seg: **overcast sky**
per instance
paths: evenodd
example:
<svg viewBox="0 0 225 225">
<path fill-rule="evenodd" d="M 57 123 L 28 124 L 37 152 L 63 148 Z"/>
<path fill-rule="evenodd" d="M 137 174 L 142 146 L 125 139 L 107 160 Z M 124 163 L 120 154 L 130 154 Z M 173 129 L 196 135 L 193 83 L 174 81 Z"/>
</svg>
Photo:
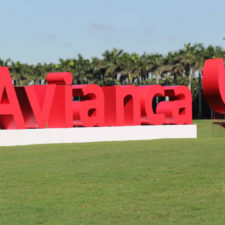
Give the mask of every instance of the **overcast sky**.
<svg viewBox="0 0 225 225">
<path fill-rule="evenodd" d="M 130 52 L 145 53 L 160 53 L 165 54 L 169 51 L 176 50 L 183 47 L 185 43 L 203 42 L 207 47 L 208 44 L 219 45 L 225 48 L 225 41 L 222 40 L 225 35 L 225 0 L 135 0 L 79 0 L 0 0 L 0 58 L 4 59 L 9 58 L 26 63 L 51 62 L 57 62 L 59 58 L 71 58 L 76 57 L 79 52 L 85 57 L 101 56 L 102 52 L 115 47 Z"/>
</svg>

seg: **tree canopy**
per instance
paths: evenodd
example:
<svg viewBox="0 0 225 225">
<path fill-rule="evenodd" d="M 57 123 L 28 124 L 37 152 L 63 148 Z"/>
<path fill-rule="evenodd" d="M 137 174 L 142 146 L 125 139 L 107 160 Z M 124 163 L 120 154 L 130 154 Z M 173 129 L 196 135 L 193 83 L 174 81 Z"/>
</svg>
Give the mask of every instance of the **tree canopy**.
<svg viewBox="0 0 225 225">
<path fill-rule="evenodd" d="M 194 44 L 186 43 L 183 48 L 173 52 L 169 52 L 165 55 L 159 54 L 149 54 L 145 53 L 141 55 L 134 53 L 128 53 L 121 49 L 117 49 L 107 50 L 103 53 L 101 58 L 93 57 L 91 59 L 87 59 L 79 54 L 76 58 L 64 59 L 60 58 L 58 63 L 39 63 L 35 65 L 30 65 L 25 63 L 15 62 L 10 59 L 0 59 L 0 66 L 8 66 L 10 70 L 15 85 L 24 85 L 45 83 L 45 77 L 48 72 L 61 72 L 65 71 L 73 73 L 73 84 L 84 84 L 95 83 L 101 85 L 110 85 L 129 84 L 142 85 L 163 83 L 164 84 L 178 84 L 181 82 L 191 87 L 192 78 L 201 74 L 205 59 L 221 57 L 225 59 L 225 51 L 222 47 L 209 45 L 210 46 L 205 47 L 200 43 Z"/>
</svg>

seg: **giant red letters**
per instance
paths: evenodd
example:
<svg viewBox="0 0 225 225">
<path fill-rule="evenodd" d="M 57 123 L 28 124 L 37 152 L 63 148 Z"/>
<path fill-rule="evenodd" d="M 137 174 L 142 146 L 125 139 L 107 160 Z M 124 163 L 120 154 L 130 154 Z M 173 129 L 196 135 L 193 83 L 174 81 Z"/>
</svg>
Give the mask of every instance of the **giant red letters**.
<svg viewBox="0 0 225 225">
<path fill-rule="evenodd" d="M 132 85 L 122 85 L 120 86 L 102 87 L 105 97 L 105 125 L 108 126 L 117 126 L 136 125 L 140 125 L 141 121 L 140 120 L 140 104 L 139 93 L 136 87 Z"/>
<path fill-rule="evenodd" d="M 55 85 L 31 85 L 33 86 L 17 87 L 15 88 L 20 105 L 21 109 L 22 110 L 25 122 L 27 128 L 46 128 L 49 118 L 50 111 L 51 109 L 56 87 Z"/>
<path fill-rule="evenodd" d="M 49 104 L 52 104 L 48 121 L 48 127 L 53 128 L 73 127 L 72 102 L 72 89 L 71 85 L 72 81 L 72 74 L 67 72 L 60 72 L 58 73 L 48 73 L 46 79 L 48 84 L 52 85 L 56 85 L 55 94 L 52 103 L 51 103 L 49 99 Z"/>
<path fill-rule="evenodd" d="M 222 114 L 225 114 L 225 74 L 224 63 L 222 58 L 219 58 L 215 59 L 209 59 L 205 62 L 203 70 L 203 78 L 202 82 L 203 86 L 203 92 L 206 99 L 211 108 L 215 111 Z"/>
<path fill-rule="evenodd" d="M 91 85 L 74 85 L 72 86 L 73 94 L 74 97 L 79 97 L 80 101 L 74 101 L 73 104 L 73 114 L 74 126 L 85 126 L 89 127 L 96 126 L 103 126 L 104 124 L 104 96 L 102 90 L 99 86 L 94 84 L 89 84 Z"/>
<path fill-rule="evenodd" d="M 152 101 L 153 103 L 153 98 L 158 96 L 162 97 L 166 95 L 165 94 L 164 87 L 163 87 L 159 85 L 148 85 L 146 86 L 142 86 L 138 87 L 140 95 L 141 111 L 141 123 L 144 124 L 151 124 L 156 125 L 165 124 L 166 122 L 166 118 L 164 114 L 156 114 L 153 112 Z"/>
<path fill-rule="evenodd" d="M 82 85 L 72 85 L 72 74 L 67 72 L 53 73 L 47 74 L 47 85 L 36 85 L 20 87 L 13 87 L 8 68 L 2 67 L 0 70 L 0 127 L 4 129 L 47 128 L 54 128 L 77 127 L 82 126 L 86 127 L 101 126 L 124 126 L 145 125 L 149 124 L 153 125 L 170 124 L 192 124 L 192 100 L 190 90 L 185 86 L 165 87 L 158 85 L 151 85 L 135 87 L 134 85 L 108 86 L 102 87 L 94 84 Z M 225 95 L 223 88 L 214 92 L 222 98 L 219 103 L 220 109 L 224 106 L 223 99 Z M 160 101 L 154 112 L 153 108 L 153 101 L 155 97 L 161 97 Z M 221 67 L 219 71 L 223 71 L 220 60 L 218 61 L 214 68 Z M 217 81 L 214 86 L 220 88 Z M 169 101 L 165 99 L 166 95 L 169 99 Z M 222 80 L 224 77 L 218 79 Z"/>
<path fill-rule="evenodd" d="M 25 125 L 24 121 L 18 101 L 12 82 L 9 71 L 7 67 L 0 67 L 0 124 L 1 128 L 8 129 L 24 129 Z"/>
<path fill-rule="evenodd" d="M 159 114 L 164 114 L 166 118 L 166 124 L 191 124 L 192 122 L 192 96 L 190 90 L 185 86 L 177 86 L 173 87 L 165 87 L 165 96 L 169 97 L 170 101 L 164 101 L 159 103 L 157 107 L 156 112 Z"/>
</svg>

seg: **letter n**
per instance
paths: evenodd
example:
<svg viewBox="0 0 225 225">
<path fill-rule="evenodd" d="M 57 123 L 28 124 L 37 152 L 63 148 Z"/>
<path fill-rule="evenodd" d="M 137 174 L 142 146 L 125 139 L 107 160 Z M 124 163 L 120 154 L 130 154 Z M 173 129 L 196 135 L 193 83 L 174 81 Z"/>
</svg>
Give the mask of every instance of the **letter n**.
<svg viewBox="0 0 225 225">
<path fill-rule="evenodd" d="M 103 89 L 105 97 L 105 123 L 109 126 L 120 126 L 139 125 L 141 124 L 140 105 L 140 101 L 138 89 L 135 86 L 131 85 L 123 85 L 119 86 L 103 87 Z"/>
</svg>

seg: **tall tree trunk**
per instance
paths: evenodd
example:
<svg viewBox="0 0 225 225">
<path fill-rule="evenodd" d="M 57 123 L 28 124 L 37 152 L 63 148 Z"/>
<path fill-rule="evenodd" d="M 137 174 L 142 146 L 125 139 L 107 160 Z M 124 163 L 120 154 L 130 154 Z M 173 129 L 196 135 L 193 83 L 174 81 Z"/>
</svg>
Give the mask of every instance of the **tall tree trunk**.
<svg viewBox="0 0 225 225">
<path fill-rule="evenodd" d="M 157 71 L 156 74 L 156 84 L 159 84 L 159 75 Z"/>
<path fill-rule="evenodd" d="M 112 83 L 113 87 L 115 83 L 115 78 L 113 73 L 112 75 Z"/>
<path fill-rule="evenodd" d="M 103 86 L 105 86 L 105 75 L 103 73 L 102 76 Z"/>
<path fill-rule="evenodd" d="M 140 80 L 138 76 L 137 81 L 137 85 L 140 86 Z"/>
<path fill-rule="evenodd" d="M 191 91 L 191 87 L 192 75 L 192 70 L 191 68 L 188 72 L 188 87 Z"/>
<path fill-rule="evenodd" d="M 192 75 L 190 73 L 188 76 L 188 87 L 191 91 L 191 85 Z"/>
<path fill-rule="evenodd" d="M 177 76 L 176 72 L 174 75 L 174 81 L 175 85 L 178 85 Z"/>
</svg>

